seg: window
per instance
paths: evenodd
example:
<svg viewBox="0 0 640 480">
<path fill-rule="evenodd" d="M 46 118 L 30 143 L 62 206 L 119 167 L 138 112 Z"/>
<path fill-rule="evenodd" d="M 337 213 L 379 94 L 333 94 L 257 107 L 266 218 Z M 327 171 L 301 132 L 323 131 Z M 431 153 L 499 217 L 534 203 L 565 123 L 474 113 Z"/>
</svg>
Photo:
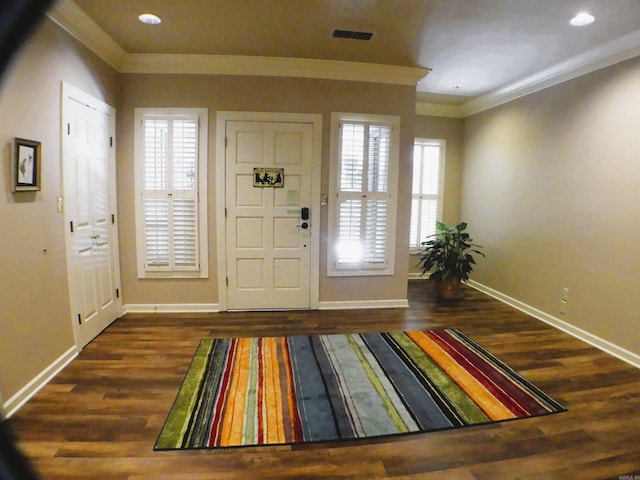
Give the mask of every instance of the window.
<svg viewBox="0 0 640 480">
<path fill-rule="evenodd" d="M 206 221 L 207 109 L 136 109 L 135 135 L 136 147 L 136 223 L 138 266 L 138 277 L 143 278 L 160 278 L 193 277 L 204 278 L 208 276 Z"/>
<path fill-rule="evenodd" d="M 430 235 L 436 233 L 436 221 L 440 220 L 442 215 L 442 187 L 444 175 L 445 140 L 416 139 L 414 144 L 413 165 L 411 218 L 410 237 L 410 248 L 414 251 L 419 248 L 421 243 Z"/>
<path fill-rule="evenodd" d="M 391 275 L 394 271 L 395 221 L 397 186 L 399 118 L 391 116 L 332 114 L 332 150 L 329 227 L 328 275 Z"/>
</svg>

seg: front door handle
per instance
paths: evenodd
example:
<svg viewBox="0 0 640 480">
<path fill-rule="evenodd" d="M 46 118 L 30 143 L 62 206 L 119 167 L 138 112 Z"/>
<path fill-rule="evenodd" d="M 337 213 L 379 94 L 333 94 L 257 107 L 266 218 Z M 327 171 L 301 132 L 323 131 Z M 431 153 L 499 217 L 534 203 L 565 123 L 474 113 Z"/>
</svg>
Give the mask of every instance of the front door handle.
<svg viewBox="0 0 640 480">
<path fill-rule="evenodd" d="M 309 228 L 309 224 L 306 222 L 304 222 L 300 225 L 296 225 L 297 228 L 307 229 Z"/>
</svg>

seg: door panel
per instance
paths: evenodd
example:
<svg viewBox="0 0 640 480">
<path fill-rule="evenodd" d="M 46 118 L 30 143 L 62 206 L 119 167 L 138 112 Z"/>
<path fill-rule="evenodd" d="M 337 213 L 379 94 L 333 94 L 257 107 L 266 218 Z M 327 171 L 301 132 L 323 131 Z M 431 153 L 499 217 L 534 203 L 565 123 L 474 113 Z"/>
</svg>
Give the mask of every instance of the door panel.
<svg viewBox="0 0 640 480">
<path fill-rule="evenodd" d="M 111 139 L 115 128 L 114 112 L 109 107 L 65 84 L 63 99 L 63 164 L 67 255 L 70 295 L 76 343 L 79 348 L 83 347 L 120 315 L 121 307 L 118 291 L 119 276 L 115 220 L 115 158 Z"/>
<path fill-rule="evenodd" d="M 310 305 L 310 280 L 311 222 L 306 220 L 308 228 L 301 228 L 301 208 L 310 206 L 311 191 L 312 129 L 311 124 L 297 123 L 228 121 L 226 125 L 227 148 L 226 153 L 226 242 L 228 282 L 227 299 L 229 309 L 307 309 Z M 284 168 L 284 186 L 275 188 L 254 186 L 254 168 Z"/>
</svg>

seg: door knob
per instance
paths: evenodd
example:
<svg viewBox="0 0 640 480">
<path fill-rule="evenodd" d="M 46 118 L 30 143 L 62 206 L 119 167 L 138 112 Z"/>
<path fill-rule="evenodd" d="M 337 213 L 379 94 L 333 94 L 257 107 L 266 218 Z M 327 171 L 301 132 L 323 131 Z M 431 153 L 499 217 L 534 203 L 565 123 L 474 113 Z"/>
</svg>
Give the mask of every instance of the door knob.
<svg viewBox="0 0 640 480">
<path fill-rule="evenodd" d="M 309 225 L 307 222 L 304 222 L 300 225 L 296 225 L 297 228 L 308 229 Z"/>
</svg>

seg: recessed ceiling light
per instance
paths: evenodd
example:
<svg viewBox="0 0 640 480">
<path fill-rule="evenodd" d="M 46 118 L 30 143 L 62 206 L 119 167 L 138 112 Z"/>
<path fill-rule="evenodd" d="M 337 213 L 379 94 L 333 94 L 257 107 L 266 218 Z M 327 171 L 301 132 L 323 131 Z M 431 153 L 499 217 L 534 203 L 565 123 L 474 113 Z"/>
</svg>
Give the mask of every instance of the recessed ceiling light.
<svg viewBox="0 0 640 480">
<path fill-rule="evenodd" d="M 595 21 L 595 17 L 589 13 L 585 12 L 580 12 L 570 20 L 570 24 L 574 26 L 583 26 L 591 24 Z"/>
<path fill-rule="evenodd" d="M 139 16 L 139 21 L 147 25 L 157 25 L 161 23 L 163 21 L 157 16 L 152 14 L 146 13 Z"/>
<path fill-rule="evenodd" d="M 459 90 L 464 89 L 464 85 L 462 84 L 455 84 L 451 86 L 452 89 Z"/>
</svg>

